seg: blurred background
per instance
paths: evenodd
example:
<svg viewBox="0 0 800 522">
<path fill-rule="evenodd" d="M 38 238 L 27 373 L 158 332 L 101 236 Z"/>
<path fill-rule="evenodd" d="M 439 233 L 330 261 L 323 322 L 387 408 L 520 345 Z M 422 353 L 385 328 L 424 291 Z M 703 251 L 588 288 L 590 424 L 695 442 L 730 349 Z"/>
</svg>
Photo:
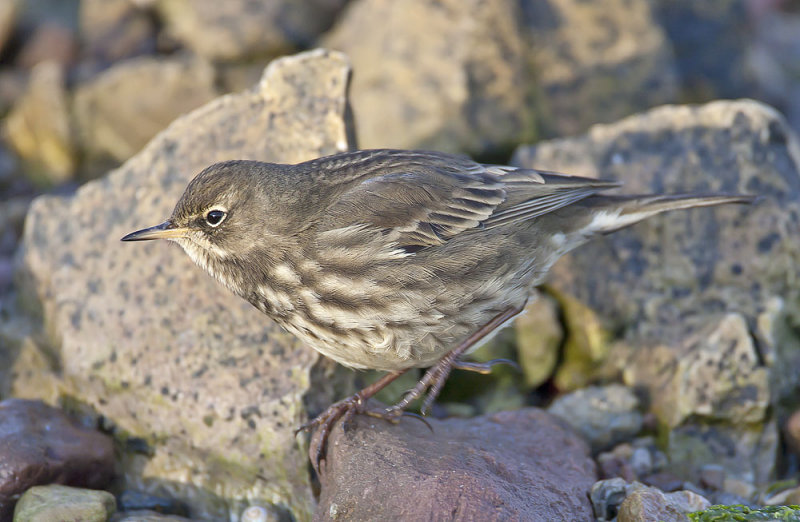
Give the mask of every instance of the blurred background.
<svg viewBox="0 0 800 522">
<path fill-rule="evenodd" d="M 42 192 L 68 193 L 85 181 L 100 176 L 132 156 L 172 120 L 222 94 L 249 88 L 257 81 L 266 63 L 278 56 L 320 46 L 346 51 L 354 68 L 351 92 L 360 148 L 384 147 L 425 148 L 464 152 L 486 161 L 506 162 L 517 145 L 581 133 L 596 123 L 610 122 L 656 105 L 745 97 L 759 99 L 779 109 L 795 129 L 800 125 L 800 1 L 791 0 L 612 0 L 600 2 L 526 0 L 502 1 L 278 0 L 0 0 L 0 208 L 0 292 L 9 289 L 12 259 L 30 199 Z"/>
</svg>

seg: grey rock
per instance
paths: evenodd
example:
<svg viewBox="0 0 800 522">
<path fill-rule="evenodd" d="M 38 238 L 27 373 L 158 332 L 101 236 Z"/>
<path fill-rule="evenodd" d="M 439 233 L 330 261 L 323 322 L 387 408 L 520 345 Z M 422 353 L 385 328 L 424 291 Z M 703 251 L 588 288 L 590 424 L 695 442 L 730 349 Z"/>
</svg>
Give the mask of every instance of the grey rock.
<svg viewBox="0 0 800 522">
<path fill-rule="evenodd" d="M 396 425 L 363 416 L 354 418 L 354 429 L 346 432 L 338 424 L 332 432 L 321 478 L 322 486 L 315 520 L 380 520 L 387 519 L 420 520 L 461 519 L 588 520 L 592 512 L 587 493 L 595 480 L 595 470 L 585 443 L 558 419 L 538 409 L 524 409 L 468 419 L 430 420 L 433 432 L 415 419 L 404 419 Z"/>
<path fill-rule="evenodd" d="M 18 399 L 8 399 L 0 403 L 0 520 L 4 520 L 11 515 L 17 500 L 22 493 L 39 484 L 57 483 L 94 488 L 106 487 L 114 474 L 114 449 L 110 438 L 96 431 L 79 427 L 60 411 L 41 402 Z M 40 496 L 36 493 L 31 493 L 29 501 Z M 49 492 L 57 492 L 62 490 L 52 488 Z"/>
<path fill-rule="evenodd" d="M 191 517 L 220 519 L 238 515 L 244 507 L 258 501 L 283 505 L 297 520 L 309 517 L 314 505 L 304 448 L 294 436 L 294 430 L 307 419 L 306 404 L 328 404 L 341 396 L 336 383 L 347 388 L 350 376 L 332 372 L 313 350 L 304 347 L 250 305 L 222 289 L 173 244 L 120 244 L 124 234 L 166 218 L 190 179 L 210 163 L 231 159 L 254 159 L 295 163 L 348 148 L 345 118 L 348 63 L 342 54 L 316 51 L 274 61 L 267 69 L 259 86 L 247 92 L 222 97 L 173 122 L 135 157 L 103 179 L 87 183 L 71 198 L 43 197 L 35 200 L 28 214 L 19 274 L 21 294 L 38 305 L 45 329 L 59 342 L 22 345 L 14 367 L 13 394 L 33 396 L 64 395 L 89 406 L 114 423 L 117 431 L 126 441 L 138 441 L 145 451 L 122 453 L 123 487 L 149 492 L 166 490 L 192 507 Z"/>
<path fill-rule="evenodd" d="M 556 399 L 548 409 L 549 412 L 561 418 L 568 423 L 586 439 L 594 451 L 600 451 L 611 447 L 617 443 L 633 438 L 642 428 L 642 414 L 638 411 L 639 401 L 631 389 L 617 384 L 604 386 L 592 386 L 567 394 Z"/>
<path fill-rule="evenodd" d="M 676 64 L 684 99 L 696 101 L 706 101 L 718 98 L 738 98 L 751 95 L 752 89 L 746 58 L 752 39 L 752 24 L 748 18 L 748 5 L 744 2 L 721 0 L 709 0 L 701 3 L 690 0 L 655 0 L 653 4 L 653 10 L 656 18 L 665 31 L 674 50 Z"/>
<path fill-rule="evenodd" d="M 119 162 L 125 161 L 139 151 L 152 138 L 176 118 L 204 104 L 216 96 L 213 68 L 205 61 L 188 58 L 159 58 L 143 57 L 125 61 L 115 66 L 76 88 L 74 96 L 74 108 L 75 120 L 82 146 L 91 161 L 108 157 Z"/>
<path fill-rule="evenodd" d="M 192 520 L 181 516 L 164 514 L 156 511 L 146 510 L 133 510 L 129 511 L 117 512 L 110 518 L 109 522 L 193 522 Z"/>
<path fill-rule="evenodd" d="M 706 498 L 691 491 L 678 491 L 670 493 L 665 493 L 655 488 L 644 486 L 633 488 L 619 507 L 617 522 L 647 522 L 657 520 L 663 522 L 683 522 L 687 520 L 686 514 L 708 508 L 711 504 Z"/>
<path fill-rule="evenodd" d="M 599 522 L 609 521 L 615 519 L 618 513 L 619 507 L 627 495 L 628 491 L 628 482 L 622 478 L 611 478 L 596 482 L 592 487 L 589 495 L 591 500 L 595 517 Z"/>
<path fill-rule="evenodd" d="M 336 15 L 345 4 L 347 0 L 273 0 L 266 2 L 255 2 L 247 0 L 226 0 L 222 2 L 214 0 L 156 0 L 154 5 L 163 18 L 169 31 L 178 39 L 200 55 L 213 60 L 239 60 L 269 56 L 273 57 L 286 52 L 311 45 L 318 34 L 329 28 Z"/>
<path fill-rule="evenodd" d="M 704 488 L 714 491 L 718 491 L 723 490 L 725 478 L 725 470 L 723 466 L 716 464 L 706 464 L 700 468 L 700 485 Z"/>
<path fill-rule="evenodd" d="M 608 123 L 647 108 L 675 101 L 677 97 L 677 80 L 671 48 L 664 32 L 653 16 L 651 2 L 645 1 L 614 0 L 601 2 L 585 2 L 578 0 L 551 0 L 546 2 L 524 2 L 526 29 L 531 38 L 531 57 L 538 89 L 535 107 L 540 128 L 546 137 L 574 135 L 597 123 Z"/>
<path fill-rule="evenodd" d="M 641 349 L 647 344 L 677 346 L 720 314 L 735 312 L 752 325 L 776 297 L 789 304 L 796 292 L 791 282 L 800 278 L 800 251 L 794 238 L 800 236 L 800 145 L 782 117 L 770 108 L 753 101 L 719 101 L 700 106 L 663 107 L 608 125 L 598 125 L 584 136 L 518 148 L 514 160 L 515 164 L 624 181 L 623 193 L 740 192 L 758 194 L 765 199 L 756 206 L 696 210 L 665 215 L 591 243 L 562 259 L 551 271 L 552 286 L 584 302 L 602 318 L 603 323 Z M 776 356 L 771 372 L 787 377 L 775 399 L 787 397 L 800 373 L 800 361 L 771 347 Z M 778 337 L 765 332 L 758 336 L 767 341 Z M 797 338 L 788 328 L 784 338 Z"/>
<path fill-rule="evenodd" d="M 59 485 L 35 486 L 24 493 L 20 499 L 15 510 L 13 522 L 34 522 L 49 521 L 70 522 L 106 522 L 116 510 L 115 500 L 112 494 L 105 491 L 82 489 Z"/>
<path fill-rule="evenodd" d="M 26 165 L 26 172 L 37 184 L 47 186 L 59 184 L 71 179 L 77 167 L 77 151 L 75 145 L 75 137 L 71 128 L 69 100 L 65 87 L 64 70 L 62 66 L 54 62 L 45 62 L 38 65 L 32 70 L 27 91 L 17 101 L 3 123 L 9 144 Z"/>
<path fill-rule="evenodd" d="M 766 420 L 770 401 L 770 377 L 768 369 L 761 365 L 758 353 L 744 317 L 737 314 L 729 314 L 720 318 L 706 317 L 707 325 L 694 334 L 690 334 L 677 346 L 658 346 L 636 351 L 624 372 L 626 383 L 649 390 L 652 402 L 652 409 L 665 426 L 676 427 L 691 417 L 741 424 L 759 423 Z"/>
</svg>

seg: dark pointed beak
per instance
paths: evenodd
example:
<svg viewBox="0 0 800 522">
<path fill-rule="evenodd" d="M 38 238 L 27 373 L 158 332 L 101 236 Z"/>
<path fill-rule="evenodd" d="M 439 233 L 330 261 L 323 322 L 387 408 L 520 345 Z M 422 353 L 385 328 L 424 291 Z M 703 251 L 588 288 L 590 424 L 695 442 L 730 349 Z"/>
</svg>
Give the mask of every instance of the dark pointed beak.
<svg viewBox="0 0 800 522">
<path fill-rule="evenodd" d="M 175 227 L 169 220 L 158 225 L 133 232 L 123 237 L 120 241 L 141 241 L 159 239 L 167 239 L 185 237 L 188 229 Z"/>
</svg>

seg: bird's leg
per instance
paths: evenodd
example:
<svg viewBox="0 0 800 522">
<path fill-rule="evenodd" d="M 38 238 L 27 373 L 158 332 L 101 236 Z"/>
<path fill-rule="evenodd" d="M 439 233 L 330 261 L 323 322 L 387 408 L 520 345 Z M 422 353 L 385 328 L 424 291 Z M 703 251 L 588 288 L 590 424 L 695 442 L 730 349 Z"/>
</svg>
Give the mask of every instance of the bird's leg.
<svg viewBox="0 0 800 522">
<path fill-rule="evenodd" d="M 301 431 L 309 431 L 319 428 L 312 438 L 309 450 L 309 457 L 315 470 L 319 475 L 319 468 L 320 462 L 326 450 L 327 440 L 331 430 L 336 421 L 342 417 L 346 424 L 355 414 L 364 412 L 366 401 L 399 377 L 408 370 L 388 373 L 373 383 L 356 393 L 331 405 L 319 415 L 296 430 L 295 435 Z"/>
<path fill-rule="evenodd" d="M 439 360 L 435 365 L 428 370 L 414 388 L 408 391 L 400 401 L 393 406 L 387 409 L 385 413 L 389 416 L 400 416 L 407 407 L 415 400 L 427 393 L 421 409 L 422 414 L 427 414 L 434 401 L 439 394 L 452 368 L 465 365 L 464 363 L 459 363 L 458 359 L 473 346 L 496 329 L 521 312 L 523 308 L 509 308 L 500 313 Z M 483 366 L 477 364 L 465 363 L 473 368 Z M 486 364 L 489 369 L 495 361 L 491 361 Z"/>
</svg>

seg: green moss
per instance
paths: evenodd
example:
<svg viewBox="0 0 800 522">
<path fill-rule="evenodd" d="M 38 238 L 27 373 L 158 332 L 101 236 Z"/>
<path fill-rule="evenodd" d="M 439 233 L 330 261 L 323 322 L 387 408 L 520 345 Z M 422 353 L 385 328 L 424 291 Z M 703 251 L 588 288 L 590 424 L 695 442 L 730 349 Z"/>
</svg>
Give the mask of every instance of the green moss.
<svg viewBox="0 0 800 522">
<path fill-rule="evenodd" d="M 772 506 L 763 508 L 753 509 L 746 506 L 740 505 L 727 506 L 717 505 L 702 511 L 689 514 L 688 517 L 691 522 L 728 522 L 753 521 L 778 520 L 788 522 L 800 522 L 800 506 Z"/>
</svg>

